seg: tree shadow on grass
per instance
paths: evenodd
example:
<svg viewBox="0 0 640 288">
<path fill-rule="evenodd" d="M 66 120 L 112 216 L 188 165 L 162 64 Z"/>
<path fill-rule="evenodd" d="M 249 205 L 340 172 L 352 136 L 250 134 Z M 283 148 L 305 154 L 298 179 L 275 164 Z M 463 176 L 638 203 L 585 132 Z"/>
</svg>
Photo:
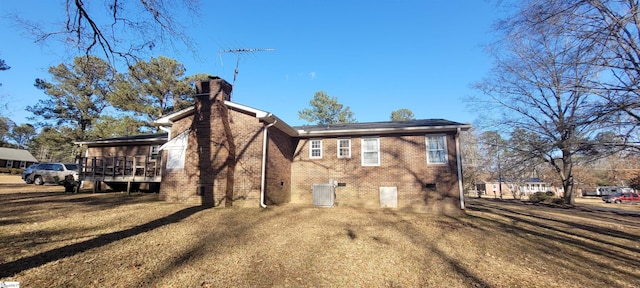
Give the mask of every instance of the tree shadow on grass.
<svg viewBox="0 0 640 288">
<path fill-rule="evenodd" d="M 36 193 L 11 193 L 3 194 L 0 198 L 0 225 L 8 225 L 34 222 L 48 220 L 43 218 L 44 216 L 40 214 L 33 214 L 32 211 L 44 210 L 53 211 L 59 209 L 65 214 L 75 211 L 86 211 L 110 209 L 116 207 L 135 204 L 144 203 L 157 200 L 157 195 L 153 194 L 137 194 L 126 195 L 118 193 L 102 194 L 89 194 L 83 193 L 65 194 L 58 192 L 41 192 Z"/>
<path fill-rule="evenodd" d="M 425 235 L 415 227 L 415 225 L 409 221 L 407 221 L 393 211 L 389 212 L 385 212 L 385 217 L 377 219 L 377 222 L 382 223 L 392 221 L 393 223 L 392 227 L 397 230 L 398 234 L 406 236 L 414 243 L 439 258 L 461 277 L 459 278 L 469 287 L 491 287 L 490 283 L 479 274 L 466 267 L 462 262 L 449 255 L 444 251 L 437 247 L 437 244 L 429 241 L 425 241 Z M 466 224 L 460 225 L 448 223 L 439 221 L 435 224 L 446 230 L 452 229 L 455 230 L 463 226 L 470 226 Z"/>
<path fill-rule="evenodd" d="M 140 225 L 121 231 L 105 234 L 89 240 L 59 248 L 28 257 L 19 259 L 11 262 L 0 264 L 0 278 L 9 277 L 26 270 L 37 267 L 61 259 L 79 254 L 92 249 L 101 247 L 112 243 L 121 240 L 147 232 L 151 231 L 160 227 L 178 222 L 208 208 L 204 206 L 195 206 L 180 210 L 172 214 L 152 221 L 145 224 Z"/>
<path fill-rule="evenodd" d="M 477 201 L 468 208 L 472 211 L 475 210 L 490 211 L 517 222 L 525 223 L 555 231 L 575 236 L 579 236 L 591 240 L 605 244 L 615 246 L 635 252 L 640 253 L 640 249 L 632 247 L 623 246 L 603 239 L 600 239 L 583 234 L 573 233 L 559 229 L 556 226 L 543 224 L 541 221 L 550 221 L 561 224 L 602 235 L 606 235 L 609 237 L 614 237 L 634 241 L 638 238 L 638 235 L 625 232 L 613 229 L 580 223 L 573 221 L 537 215 L 516 210 L 517 209 L 511 209 L 507 206 L 489 205 L 485 202 L 481 202 Z M 532 221 L 523 217 L 530 217 L 534 219 Z M 596 218 L 599 216 L 594 214 L 593 217 Z M 509 213 L 514 214 L 516 215 L 510 215 Z"/>
<path fill-rule="evenodd" d="M 579 269 L 584 269 L 586 274 L 594 267 L 605 269 L 610 272 L 636 281 L 640 280 L 638 276 L 618 268 L 609 261 L 614 261 L 621 266 L 636 267 L 640 264 L 637 257 L 640 249 L 619 243 L 616 241 L 635 241 L 638 235 L 597 226 L 580 223 L 568 219 L 561 219 L 550 216 L 542 216 L 520 211 L 516 208 L 505 205 L 501 206 L 490 201 L 474 201 L 471 205 L 467 206 L 469 211 L 480 212 L 501 217 L 505 220 L 500 220 L 480 214 L 467 215 L 472 219 L 490 224 L 486 226 L 497 226 L 522 241 L 531 241 L 531 236 L 540 239 L 530 243 L 530 247 L 534 248 L 540 253 L 550 255 L 558 255 L 559 251 L 564 251 L 554 265 L 567 266 L 563 261 L 570 262 Z M 616 284 L 606 278 L 599 275 L 591 275 L 599 280 L 610 285 Z M 571 247 L 583 253 L 572 252 L 562 247 Z M 575 215 L 574 211 L 562 209 L 564 213 Z M 572 229 L 563 229 L 567 225 Z M 537 212 L 544 212 L 542 209 Z"/>
</svg>

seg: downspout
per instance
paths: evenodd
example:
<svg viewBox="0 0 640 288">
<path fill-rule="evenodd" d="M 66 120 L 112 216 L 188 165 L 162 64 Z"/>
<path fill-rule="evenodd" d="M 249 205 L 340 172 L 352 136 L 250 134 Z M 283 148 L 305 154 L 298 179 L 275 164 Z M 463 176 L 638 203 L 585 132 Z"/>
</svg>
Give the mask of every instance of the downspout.
<svg viewBox="0 0 640 288">
<path fill-rule="evenodd" d="M 159 126 L 159 129 L 164 131 L 168 133 L 168 140 L 171 140 L 171 129 L 168 128 L 164 126 Z"/>
<path fill-rule="evenodd" d="M 274 120 L 274 122 L 270 124 L 264 126 L 263 131 L 263 146 L 261 174 L 261 182 L 260 201 L 260 205 L 263 209 L 267 207 L 265 203 L 264 202 L 265 195 L 266 177 L 266 168 L 267 146 L 267 134 L 268 128 L 276 124 L 277 120 Z"/>
<path fill-rule="evenodd" d="M 461 127 L 457 127 L 457 132 L 455 136 L 456 146 L 456 160 L 457 164 L 458 184 L 459 188 L 460 206 L 463 211 L 465 209 L 464 196 L 463 186 L 462 171 L 462 165 L 461 160 L 460 147 L 459 136 L 461 132 Z"/>
</svg>

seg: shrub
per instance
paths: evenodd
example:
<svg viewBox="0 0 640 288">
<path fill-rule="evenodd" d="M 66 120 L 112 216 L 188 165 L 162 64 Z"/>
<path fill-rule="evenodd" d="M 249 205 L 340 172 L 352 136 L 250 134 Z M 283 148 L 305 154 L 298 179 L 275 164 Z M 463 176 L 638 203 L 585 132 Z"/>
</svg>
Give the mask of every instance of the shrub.
<svg viewBox="0 0 640 288">
<path fill-rule="evenodd" d="M 21 175 L 23 170 L 24 169 L 16 168 L 12 168 L 0 167 L 0 173 L 15 175 Z"/>
<path fill-rule="evenodd" d="M 555 196 L 555 193 L 551 191 L 546 191 L 548 192 L 536 192 L 530 195 L 529 196 L 529 201 L 536 203 L 540 203 L 540 202 L 544 203 L 555 204 L 560 204 L 564 203 L 563 199 Z"/>
</svg>

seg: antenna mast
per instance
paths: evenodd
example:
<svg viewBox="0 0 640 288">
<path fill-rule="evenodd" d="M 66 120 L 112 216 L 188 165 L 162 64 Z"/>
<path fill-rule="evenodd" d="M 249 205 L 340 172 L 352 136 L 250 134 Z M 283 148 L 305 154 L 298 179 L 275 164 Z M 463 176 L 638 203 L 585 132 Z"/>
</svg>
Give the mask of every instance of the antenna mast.
<svg viewBox="0 0 640 288">
<path fill-rule="evenodd" d="M 219 54 L 224 53 L 231 53 L 236 54 L 237 58 L 236 65 L 234 71 L 234 75 L 232 85 L 232 90 L 231 90 L 233 93 L 233 87 L 234 87 L 238 72 L 238 69 L 240 57 L 241 54 L 246 54 L 258 52 L 270 51 L 274 51 L 276 49 L 272 48 L 238 48 L 234 49 L 230 49 L 220 50 L 218 52 Z"/>
</svg>

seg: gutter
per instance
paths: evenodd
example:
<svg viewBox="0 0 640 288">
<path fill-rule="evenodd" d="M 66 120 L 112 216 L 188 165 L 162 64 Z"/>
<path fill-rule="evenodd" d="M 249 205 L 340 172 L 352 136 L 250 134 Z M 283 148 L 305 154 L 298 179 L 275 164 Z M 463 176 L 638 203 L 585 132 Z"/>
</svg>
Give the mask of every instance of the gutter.
<svg viewBox="0 0 640 288">
<path fill-rule="evenodd" d="M 307 130 L 301 129 L 297 130 L 298 137 L 307 138 L 325 136 L 335 136 L 348 134 L 350 135 L 389 134 L 393 134 L 407 132 L 411 133 L 422 132 L 438 132 L 461 131 L 461 128 L 468 128 L 471 126 L 465 125 L 461 126 L 457 125 L 451 125 L 449 126 L 426 126 L 410 127 L 388 128 L 377 128 L 355 129 L 318 130 Z"/>
<path fill-rule="evenodd" d="M 264 203 L 266 183 L 266 169 L 267 147 L 267 140 L 268 128 L 276 124 L 278 120 L 274 120 L 274 122 L 264 126 L 263 131 L 263 145 L 262 149 L 263 151 L 262 156 L 261 179 L 260 203 L 261 208 L 267 208 L 266 204 Z"/>
<path fill-rule="evenodd" d="M 164 126 L 158 126 L 159 129 L 168 133 L 167 141 L 170 140 L 171 140 L 171 129 Z"/>
<path fill-rule="evenodd" d="M 460 207 L 463 211 L 465 209 L 464 194 L 463 189 L 462 168 L 461 158 L 460 151 L 460 147 L 459 136 L 461 132 L 461 128 L 459 126 L 457 129 L 457 133 L 455 134 L 456 152 L 457 171 L 458 177 L 459 196 L 460 198 Z"/>
</svg>

